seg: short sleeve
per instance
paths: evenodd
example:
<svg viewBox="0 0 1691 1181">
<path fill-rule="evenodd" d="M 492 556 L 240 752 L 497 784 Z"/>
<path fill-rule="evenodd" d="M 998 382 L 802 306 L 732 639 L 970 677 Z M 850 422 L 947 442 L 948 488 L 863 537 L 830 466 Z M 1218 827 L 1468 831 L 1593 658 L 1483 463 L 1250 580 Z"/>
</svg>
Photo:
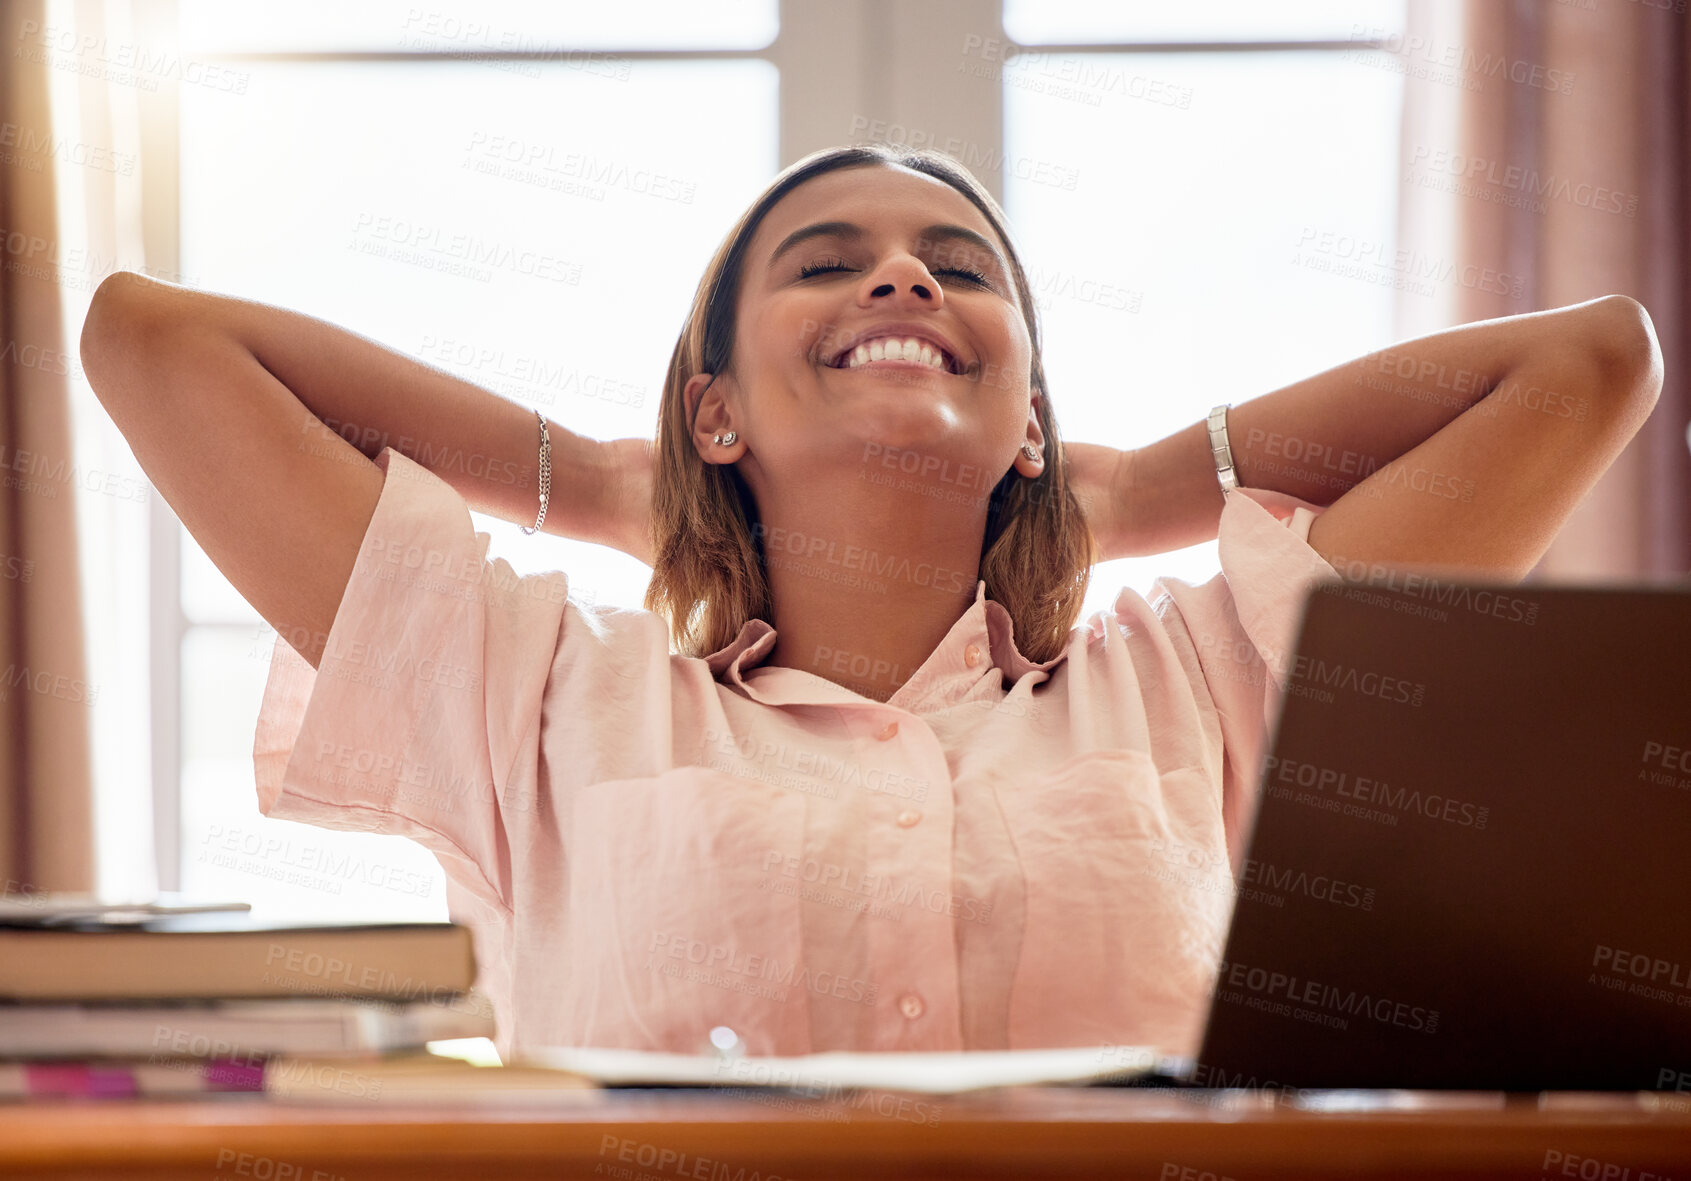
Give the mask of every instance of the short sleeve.
<svg viewBox="0 0 1691 1181">
<path fill-rule="evenodd" d="M 1307 543 L 1311 524 L 1326 509 L 1285 493 L 1241 487 L 1228 497 L 1217 528 L 1220 574 L 1198 587 L 1173 579 L 1158 579 L 1153 585 L 1151 600 L 1165 596 L 1173 602 L 1190 636 L 1209 697 L 1218 715 L 1223 757 L 1223 817 L 1230 859 L 1236 868 L 1242 866 L 1269 736 L 1276 720 L 1308 591 L 1321 579 L 1338 577 L 1336 571 Z"/>
<path fill-rule="evenodd" d="M 254 759 L 259 808 L 265 815 L 329 828 L 403 835 L 434 852 L 448 875 L 480 900 L 503 911 L 511 908 L 510 843 L 501 802 L 515 767 L 532 768 L 539 741 L 542 697 L 557 648 L 569 582 L 561 571 L 518 577 L 504 559 L 486 560 L 490 535 L 474 531 L 467 504 L 450 485 L 391 447 L 375 458 L 385 483 L 315 671 L 280 634 L 276 639 L 256 730 Z"/>
</svg>

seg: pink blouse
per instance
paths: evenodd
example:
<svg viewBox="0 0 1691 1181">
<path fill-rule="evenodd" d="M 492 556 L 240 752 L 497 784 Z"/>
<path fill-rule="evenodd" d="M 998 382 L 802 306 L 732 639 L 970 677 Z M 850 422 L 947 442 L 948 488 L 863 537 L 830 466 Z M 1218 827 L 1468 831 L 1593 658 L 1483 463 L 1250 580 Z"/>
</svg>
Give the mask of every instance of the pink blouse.
<svg viewBox="0 0 1691 1181">
<path fill-rule="evenodd" d="M 777 638 L 767 621 L 746 621 L 733 643 L 704 659 L 672 655 L 664 620 L 644 610 L 578 604 L 562 571 L 519 577 L 476 530 L 461 496 L 421 466 L 389 448 L 377 458 L 385 483 L 317 671 L 277 637 L 253 749 L 259 806 L 266 815 L 332 828 L 405 835 L 433 851 L 447 873 L 450 916 L 473 928 L 480 988 L 494 1003 L 501 1056 L 546 1044 L 699 1052 L 713 1026 L 730 1026 L 755 1056 L 851 1050 L 954 1051 L 1139 1044 L 1195 1055 L 1249 830 L 1261 762 L 1307 586 L 1334 573 L 1305 540 L 1320 506 L 1254 488 L 1229 497 L 1219 523 L 1220 574 L 1201 585 L 1159 578 L 1148 601 L 1130 588 L 1071 631 L 1065 652 L 1036 664 L 1017 651 L 1008 614 L 978 583 L 975 600 L 916 674 L 884 703 L 805 671 L 760 665 Z"/>
</svg>

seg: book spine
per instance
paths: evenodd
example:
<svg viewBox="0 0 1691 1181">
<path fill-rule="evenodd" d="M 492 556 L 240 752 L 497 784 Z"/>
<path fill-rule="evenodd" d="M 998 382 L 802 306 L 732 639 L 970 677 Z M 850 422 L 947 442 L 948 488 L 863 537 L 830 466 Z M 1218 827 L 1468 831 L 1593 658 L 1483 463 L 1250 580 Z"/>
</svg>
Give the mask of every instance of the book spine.
<svg viewBox="0 0 1691 1181">
<path fill-rule="evenodd" d="M 264 1065 L 236 1059 L 216 1059 L 204 1062 L 187 1062 L 177 1065 L 150 1064 L 143 1066 L 120 1063 L 92 1061 L 77 1062 L 39 1061 L 0 1063 L 0 1098 L 57 1098 L 128 1099 L 140 1096 L 208 1092 L 262 1092 Z"/>
</svg>

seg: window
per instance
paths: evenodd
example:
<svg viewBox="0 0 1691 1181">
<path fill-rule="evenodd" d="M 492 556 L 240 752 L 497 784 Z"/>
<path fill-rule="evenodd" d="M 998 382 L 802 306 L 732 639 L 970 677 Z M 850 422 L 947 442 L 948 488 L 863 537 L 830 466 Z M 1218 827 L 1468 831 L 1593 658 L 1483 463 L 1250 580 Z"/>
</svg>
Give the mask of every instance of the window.
<svg viewBox="0 0 1691 1181">
<path fill-rule="evenodd" d="M 399 5 L 386 25 L 362 8 L 334 18 L 289 5 L 279 42 L 306 48 L 296 60 L 232 56 L 251 42 L 250 19 L 272 20 L 277 6 L 183 5 L 182 40 L 225 70 L 223 85 L 182 85 L 180 95 L 181 272 L 202 287 L 297 309 L 375 338 L 602 439 L 651 433 L 665 363 L 697 279 L 726 226 L 776 170 L 777 71 L 751 53 L 707 58 L 676 49 L 631 57 L 581 46 L 650 45 L 647 27 L 703 48 L 768 44 L 774 5 L 672 5 L 694 16 L 664 27 L 592 5 L 596 28 L 570 29 L 545 6 L 477 6 L 473 22 Z M 267 918 L 446 918 L 443 876 L 431 853 L 402 838 L 333 831 L 263 817 L 257 810 L 251 758 L 254 729 L 275 635 L 176 524 L 179 578 L 180 788 L 175 857 L 161 849 L 161 865 L 180 864 L 180 889 L 250 899 Z M 517 526 L 475 513 L 475 525 L 519 572 L 566 568 L 577 599 L 639 604 L 650 570 L 618 552 L 556 538 L 519 538 Z M 345 56 L 384 47 L 413 55 L 402 61 Z M 518 57 L 473 56 L 521 43 Z"/>
<path fill-rule="evenodd" d="M 196 285 L 298 309 L 369 335 L 602 438 L 652 433 L 663 368 L 699 275 L 726 228 L 780 167 L 821 146 L 875 138 L 951 149 L 1004 202 L 1043 315 L 1047 371 L 1067 437 L 1137 447 L 1192 424 L 1220 401 L 1239 402 L 1390 342 L 1394 288 L 1305 246 L 1310 229 L 1393 251 L 1400 81 L 1376 43 L 1402 27 L 1402 0 L 1302 0 L 1281 4 L 1014 0 L 925 7 L 899 38 L 886 38 L 880 0 L 654 0 L 638 5 L 553 5 L 524 0 L 439 5 L 179 1 L 183 49 L 225 73 L 179 86 L 179 182 L 152 203 L 180 224 L 180 258 L 155 260 Z M 159 885 L 248 898 L 267 917 L 444 918 L 443 876 L 429 853 L 405 841 L 266 820 L 256 810 L 250 747 L 273 636 L 157 500 L 152 550 L 155 657 Z M 566 568 L 578 597 L 637 607 L 650 571 L 603 547 L 521 536 L 517 526 L 476 514 L 475 524 L 518 571 Z M 1123 584 L 1145 592 L 1158 574 L 1203 581 L 1218 570 L 1214 542 L 1177 553 L 1107 564 L 1094 572 L 1086 613 L 1108 608 Z M 473 237 L 490 263 L 467 266 L 444 242 Z M 428 893 L 401 893 L 383 882 L 411 883 L 429 881 Z"/>
<path fill-rule="evenodd" d="M 1220 402 L 1241 402 L 1390 343 L 1393 329 L 1393 252 L 1402 81 L 1388 54 L 1365 43 L 1402 27 L 1401 2 L 1281 4 L 1112 4 L 1070 0 L 1007 0 L 1004 23 L 1025 53 L 1003 53 L 1005 209 L 1021 241 L 1044 328 L 1046 372 L 1065 436 L 1127 447 L 1147 444 L 1189 426 Z M 1202 583 L 1220 570 L 1215 540 L 1174 553 L 1103 563 L 1095 568 L 1084 613 L 1109 608 L 1124 584 L 1145 593 L 1159 574 Z M 1354 266 L 1319 245 L 1329 235 L 1367 245 L 1373 265 Z M 1225 45 L 1249 38 L 1249 50 Z"/>
</svg>

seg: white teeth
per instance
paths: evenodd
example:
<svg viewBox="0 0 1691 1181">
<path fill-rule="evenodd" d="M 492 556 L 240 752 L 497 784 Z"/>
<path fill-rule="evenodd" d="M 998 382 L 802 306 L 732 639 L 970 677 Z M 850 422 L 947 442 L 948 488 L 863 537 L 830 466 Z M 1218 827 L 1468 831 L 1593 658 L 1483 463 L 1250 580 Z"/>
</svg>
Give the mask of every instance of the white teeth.
<svg viewBox="0 0 1691 1181">
<path fill-rule="evenodd" d="M 917 362 L 943 372 L 949 372 L 944 354 L 926 342 L 911 338 L 903 340 L 883 338 L 872 341 L 866 346 L 860 345 L 855 348 L 840 367 L 849 369 L 874 361 L 890 359 Z"/>
</svg>

